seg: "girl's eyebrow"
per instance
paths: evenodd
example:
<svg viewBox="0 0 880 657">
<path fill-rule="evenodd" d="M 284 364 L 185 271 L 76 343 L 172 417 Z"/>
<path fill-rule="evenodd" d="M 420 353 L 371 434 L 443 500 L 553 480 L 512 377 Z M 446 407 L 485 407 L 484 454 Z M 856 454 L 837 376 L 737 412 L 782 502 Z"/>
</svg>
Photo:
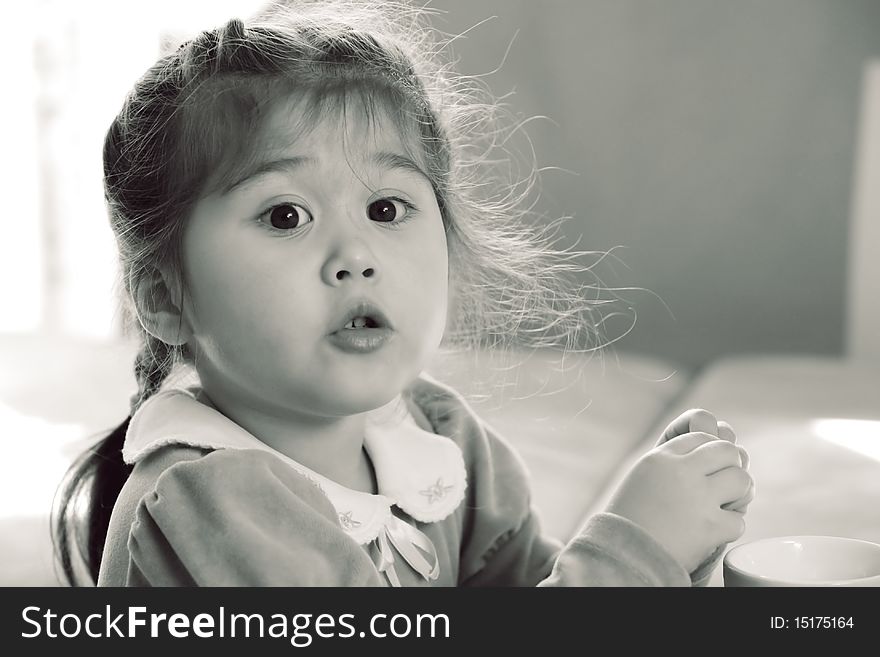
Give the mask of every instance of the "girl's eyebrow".
<svg viewBox="0 0 880 657">
<path fill-rule="evenodd" d="M 222 194 L 225 195 L 251 182 L 255 179 L 270 173 L 280 172 L 281 173 L 290 173 L 306 164 L 312 163 L 314 159 L 306 157 L 288 157 L 270 161 L 258 162 L 252 167 L 245 170 L 244 174 L 235 181 L 223 189 Z"/>
<path fill-rule="evenodd" d="M 430 183 L 431 181 L 427 174 L 417 163 L 407 156 L 397 153 L 385 151 L 381 151 L 373 155 L 372 159 L 373 163 L 382 168 L 393 170 L 401 170 L 417 174 L 422 177 Z"/>
<path fill-rule="evenodd" d="M 262 176 L 272 173 L 290 173 L 304 166 L 315 162 L 314 158 L 298 156 L 260 162 L 245 171 L 243 175 L 222 190 L 222 195 L 228 194 L 235 190 L 245 186 Z M 412 159 L 402 154 L 386 151 L 382 151 L 374 154 L 371 159 L 376 166 L 390 170 L 400 170 L 416 174 L 430 183 L 430 179 L 424 170 Z"/>
</svg>

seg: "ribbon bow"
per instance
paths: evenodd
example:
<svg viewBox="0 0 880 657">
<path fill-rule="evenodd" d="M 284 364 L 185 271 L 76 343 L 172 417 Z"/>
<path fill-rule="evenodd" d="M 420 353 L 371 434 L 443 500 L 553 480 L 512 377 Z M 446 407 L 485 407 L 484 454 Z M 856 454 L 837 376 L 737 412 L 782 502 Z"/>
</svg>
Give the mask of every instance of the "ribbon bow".
<svg viewBox="0 0 880 657">
<path fill-rule="evenodd" d="M 427 581 L 432 581 L 437 579 L 439 575 L 439 561 L 434 545 L 426 535 L 414 527 L 392 515 L 383 527 L 376 539 L 379 550 L 379 555 L 377 567 L 380 572 L 384 573 L 391 585 L 395 587 L 400 587 L 401 583 L 394 567 L 395 561 L 391 546 L 395 548 L 396 552 L 418 573 Z M 426 558 L 419 550 L 423 551 L 428 556 Z"/>
</svg>

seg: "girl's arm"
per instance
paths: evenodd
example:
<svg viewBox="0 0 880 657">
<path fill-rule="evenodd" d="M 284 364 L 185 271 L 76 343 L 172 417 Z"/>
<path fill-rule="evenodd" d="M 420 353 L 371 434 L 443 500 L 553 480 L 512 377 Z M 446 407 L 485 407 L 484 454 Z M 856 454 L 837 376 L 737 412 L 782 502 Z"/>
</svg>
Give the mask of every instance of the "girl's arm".
<svg viewBox="0 0 880 657">
<path fill-rule="evenodd" d="M 730 494 L 731 485 L 743 486 L 751 480 L 739 467 L 745 453 L 733 446 L 733 439 L 720 440 L 708 434 L 693 431 L 666 441 L 638 463 L 617 493 L 607 512 L 596 514 L 566 547 L 543 536 L 537 519 L 530 506 L 528 481 L 524 466 L 513 450 L 488 426 L 477 420 L 470 439 L 463 443 L 470 472 L 469 509 L 473 509 L 472 530 L 464 533 L 471 538 L 462 550 L 461 583 L 467 585 L 566 586 L 706 586 L 727 542 L 741 532 L 741 514 L 717 505 Z M 460 418 L 454 435 L 467 435 L 468 420 Z M 729 462 L 733 466 L 717 479 L 711 474 Z M 734 503 L 738 505 L 749 502 L 749 492 Z M 690 443 L 707 445 L 711 451 L 696 449 Z"/>
<path fill-rule="evenodd" d="M 472 509 L 467 543 L 462 546 L 460 584 L 471 586 L 691 586 L 691 579 L 686 570 L 642 528 L 623 517 L 609 513 L 596 514 L 578 535 L 566 545 L 542 535 L 539 519 L 529 504 L 529 486 L 525 468 L 516 453 L 490 428 L 483 425 L 468 446 L 467 459 L 470 465 L 468 509 Z"/>
</svg>

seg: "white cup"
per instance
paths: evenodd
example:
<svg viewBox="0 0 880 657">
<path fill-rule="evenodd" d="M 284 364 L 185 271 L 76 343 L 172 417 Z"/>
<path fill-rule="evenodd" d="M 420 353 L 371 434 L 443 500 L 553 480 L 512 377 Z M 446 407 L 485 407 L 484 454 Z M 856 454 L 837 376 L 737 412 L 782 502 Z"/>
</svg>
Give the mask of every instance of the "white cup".
<svg viewBox="0 0 880 657">
<path fill-rule="evenodd" d="M 788 536 L 763 539 L 738 545 L 727 552 L 723 560 L 724 587 L 779 587 L 880 586 L 880 545 L 867 541 L 841 537 L 825 536 Z"/>
</svg>

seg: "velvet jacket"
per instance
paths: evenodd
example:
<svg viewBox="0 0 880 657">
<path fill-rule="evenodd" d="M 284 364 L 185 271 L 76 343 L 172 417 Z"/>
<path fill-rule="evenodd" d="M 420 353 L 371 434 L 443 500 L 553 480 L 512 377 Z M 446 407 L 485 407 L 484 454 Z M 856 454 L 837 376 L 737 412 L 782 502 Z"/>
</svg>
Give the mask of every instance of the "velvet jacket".
<svg viewBox="0 0 880 657">
<path fill-rule="evenodd" d="M 565 544 L 542 533 L 537 512 L 531 507 L 527 471 L 514 450 L 475 414 L 458 392 L 423 375 L 394 402 L 369 414 L 365 446 L 376 471 L 378 495 L 349 490 L 283 456 L 198 399 L 198 391 L 177 389 L 161 392 L 146 402 L 132 418 L 122 455 L 135 466 L 113 509 L 98 583 L 102 586 L 406 586 L 705 586 L 721 550 L 690 575 L 643 529 L 621 516 L 602 512 L 590 518 L 578 535 Z M 426 537 L 409 560 L 397 546 L 411 535 Z M 420 555 L 429 563 L 415 568 Z"/>
</svg>

